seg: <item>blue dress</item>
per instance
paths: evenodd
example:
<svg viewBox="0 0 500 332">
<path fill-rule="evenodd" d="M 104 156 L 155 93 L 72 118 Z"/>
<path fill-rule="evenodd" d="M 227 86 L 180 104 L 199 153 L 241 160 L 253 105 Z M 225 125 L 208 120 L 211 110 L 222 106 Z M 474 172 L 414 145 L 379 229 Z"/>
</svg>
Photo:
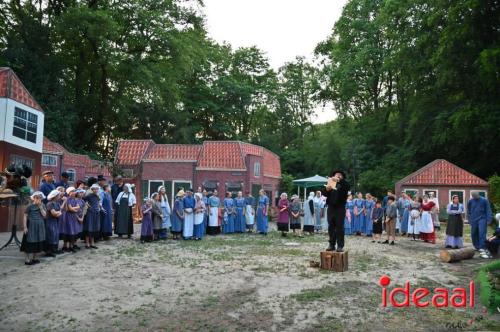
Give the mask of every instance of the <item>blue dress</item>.
<svg viewBox="0 0 500 332">
<path fill-rule="evenodd" d="M 174 203 L 174 209 L 171 218 L 172 228 L 171 230 L 173 234 L 178 234 L 182 233 L 183 218 L 179 217 L 179 215 L 183 216 L 184 211 L 184 207 L 183 200 L 180 198 L 176 198 L 175 202 Z"/>
<path fill-rule="evenodd" d="M 367 236 L 371 236 L 373 231 L 373 222 L 371 218 L 372 211 L 376 203 L 372 200 L 366 200 L 365 203 L 365 209 L 366 214 L 364 216 L 364 223 L 365 227 L 363 233 L 367 235 Z"/>
<path fill-rule="evenodd" d="M 46 237 L 45 239 L 47 248 L 50 252 L 58 249 L 59 239 L 59 219 L 62 217 L 53 217 L 51 213 L 52 210 L 57 211 L 61 211 L 61 207 L 58 201 L 50 201 L 47 205 L 47 218 L 45 223 Z"/>
<path fill-rule="evenodd" d="M 406 199 L 405 198 L 404 204 L 403 219 L 401 223 L 401 227 L 400 232 L 405 233 L 409 232 L 408 231 L 408 225 L 410 216 L 411 202 L 410 200 Z"/>
<path fill-rule="evenodd" d="M 90 206 L 88 209 L 84 219 L 83 231 L 84 235 L 93 238 L 99 237 L 100 233 L 100 211 L 99 202 L 100 200 L 98 195 L 94 194 L 88 194 L 84 199 Z"/>
<path fill-rule="evenodd" d="M 246 228 L 245 213 L 246 203 L 246 199 L 243 197 L 239 198 L 234 198 L 234 203 L 236 208 L 235 223 L 235 232 L 240 233 L 244 232 Z"/>
<path fill-rule="evenodd" d="M 161 239 L 166 239 L 167 237 L 168 229 L 172 228 L 171 227 L 171 213 L 170 206 L 168 202 L 168 198 L 166 196 L 162 196 L 160 202 L 161 207 L 163 216 L 162 225 L 162 227 L 160 231 L 160 235 L 159 235 Z"/>
<path fill-rule="evenodd" d="M 225 198 L 224 201 L 224 220 L 223 233 L 227 234 L 236 232 L 235 231 L 235 216 L 233 212 L 234 212 L 234 200 L 231 198 Z"/>
<path fill-rule="evenodd" d="M 202 200 L 206 208 L 205 210 L 204 217 L 202 232 L 205 236 L 208 225 L 208 221 L 209 211 L 208 197 L 203 195 Z"/>
<path fill-rule="evenodd" d="M 153 225 L 152 214 L 152 207 L 145 204 L 142 208 L 142 212 L 141 210 L 143 216 L 141 226 L 141 235 L 140 240 L 143 242 L 149 242 L 153 241 L 154 235 Z"/>
<path fill-rule="evenodd" d="M 267 211 L 265 211 L 267 205 L 269 205 L 269 198 L 266 196 L 260 196 L 258 201 L 257 216 L 257 231 L 262 234 L 267 234 L 268 230 L 268 220 Z M 266 212 L 266 214 L 263 213 Z"/>
<path fill-rule="evenodd" d="M 350 221 L 348 218 L 346 212 L 346 216 L 344 222 L 344 231 L 345 235 L 351 235 L 352 233 L 352 222 L 354 214 L 353 215 L 354 204 L 352 200 L 348 200 L 346 203 L 346 210 L 349 210 L 350 216 Z"/>
<path fill-rule="evenodd" d="M 105 210 L 101 212 L 101 233 L 103 237 L 108 237 L 112 236 L 112 213 L 113 215 L 112 206 L 112 199 L 110 193 L 108 193 L 104 192 L 102 196 L 102 204 L 104 209 Z"/>
<path fill-rule="evenodd" d="M 365 206 L 365 202 L 364 199 L 358 199 L 358 198 L 353 200 L 354 204 L 354 206 L 358 208 L 357 209 L 359 214 L 355 216 L 353 211 L 352 233 L 362 232 L 363 228 L 362 228 L 364 220 L 364 214 L 362 213 L 361 212 L 364 206 Z"/>
</svg>

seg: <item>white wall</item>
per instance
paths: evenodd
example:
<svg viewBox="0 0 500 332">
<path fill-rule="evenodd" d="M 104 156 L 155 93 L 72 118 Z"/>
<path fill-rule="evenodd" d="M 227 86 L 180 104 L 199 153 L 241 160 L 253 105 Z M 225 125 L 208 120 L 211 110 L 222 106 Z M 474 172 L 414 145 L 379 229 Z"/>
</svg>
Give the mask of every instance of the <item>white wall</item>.
<svg viewBox="0 0 500 332">
<path fill-rule="evenodd" d="M 28 149 L 41 153 L 43 149 L 44 119 L 44 113 L 11 99 L 5 98 L 0 98 L 0 140 Z M 36 144 L 20 138 L 13 136 L 12 133 L 13 128 L 15 107 L 22 109 L 35 114 L 38 115 Z"/>
</svg>

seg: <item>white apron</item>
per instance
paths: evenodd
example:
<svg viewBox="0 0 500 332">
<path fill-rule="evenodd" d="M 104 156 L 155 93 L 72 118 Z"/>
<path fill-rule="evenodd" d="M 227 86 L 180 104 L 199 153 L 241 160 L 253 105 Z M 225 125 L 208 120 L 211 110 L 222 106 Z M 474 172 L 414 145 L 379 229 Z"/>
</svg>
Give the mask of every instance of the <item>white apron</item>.
<svg viewBox="0 0 500 332">
<path fill-rule="evenodd" d="M 194 224 L 194 215 L 191 211 L 191 213 L 187 213 L 185 209 L 184 218 L 183 237 L 185 238 L 189 238 L 193 236 Z M 188 209 L 191 210 L 192 212 L 192 209 Z"/>
<path fill-rule="evenodd" d="M 218 212 L 219 208 L 217 207 L 210 207 L 209 222 L 209 226 L 214 227 L 215 227 L 219 226 L 218 219 Z"/>
<path fill-rule="evenodd" d="M 252 225 L 254 224 L 255 216 L 255 212 L 251 205 L 246 205 L 245 216 L 247 226 L 248 225 Z"/>
</svg>

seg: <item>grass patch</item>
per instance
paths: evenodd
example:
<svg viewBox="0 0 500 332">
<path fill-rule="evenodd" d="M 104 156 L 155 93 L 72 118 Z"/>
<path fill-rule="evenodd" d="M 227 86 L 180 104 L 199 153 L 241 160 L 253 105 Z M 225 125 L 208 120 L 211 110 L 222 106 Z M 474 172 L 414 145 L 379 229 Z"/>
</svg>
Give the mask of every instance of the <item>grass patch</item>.
<svg viewBox="0 0 500 332">
<path fill-rule="evenodd" d="M 298 302 L 303 303 L 307 303 L 319 301 L 332 299 L 336 294 L 335 288 L 331 286 L 324 286 L 326 287 L 311 289 L 305 289 L 298 293 L 291 295 L 290 297 Z"/>
</svg>

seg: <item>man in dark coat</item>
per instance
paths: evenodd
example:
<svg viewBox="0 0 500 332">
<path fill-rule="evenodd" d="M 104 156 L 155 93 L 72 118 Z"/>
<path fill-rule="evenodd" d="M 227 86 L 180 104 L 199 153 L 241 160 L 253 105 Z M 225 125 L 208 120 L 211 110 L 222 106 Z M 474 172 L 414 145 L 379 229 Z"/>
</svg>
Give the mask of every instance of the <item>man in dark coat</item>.
<svg viewBox="0 0 500 332">
<path fill-rule="evenodd" d="M 111 193 L 113 205 L 113 208 L 115 212 L 114 215 L 114 222 L 116 226 L 116 221 L 118 205 L 116 202 L 116 200 L 118 196 L 123 190 L 124 186 L 124 182 L 122 176 L 119 175 L 114 178 L 114 182 L 112 186 L 111 187 Z"/>
<path fill-rule="evenodd" d="M 334 251 L 337 246 L 337 252 L 342 252 L 344 245 L 344 222 L 346 211 L 345 206 L 350 188 L 350 184 L 345 179 L 345 173 L 340 170 L 335 170 L 330 175 L 333 182 L 333 186 L 329 181 L 325 189 L 322 190 L 322 194 L 327 198 L 326 203 L 328 207 L 327 211 L 327 215 L 329 238 L 329 247 L 325 250 L 330 251 Z"/>
</svg>

